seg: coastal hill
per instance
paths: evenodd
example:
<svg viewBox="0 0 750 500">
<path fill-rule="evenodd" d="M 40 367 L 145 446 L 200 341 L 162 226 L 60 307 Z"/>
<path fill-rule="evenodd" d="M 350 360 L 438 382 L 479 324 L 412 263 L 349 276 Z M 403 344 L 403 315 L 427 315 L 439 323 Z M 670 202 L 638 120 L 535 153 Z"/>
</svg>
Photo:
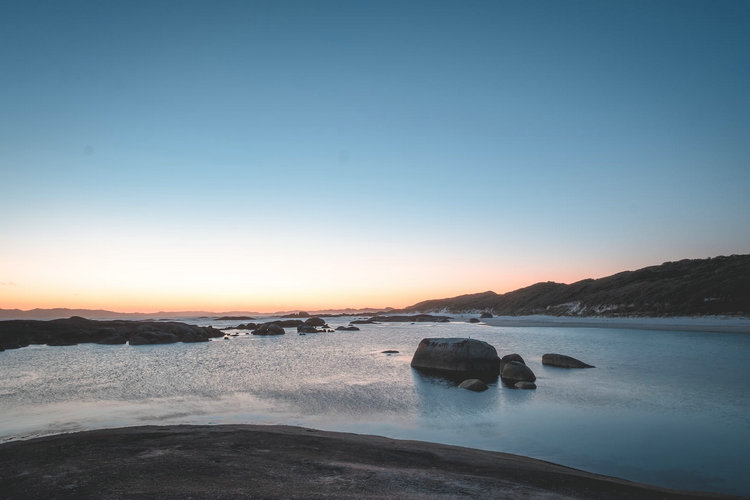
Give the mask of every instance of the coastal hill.
<svg viewBox="0 0 750 500">
<path fill-rule="evenodd" d="M 626 271 L 598 279 L 587 279 L 570 284 L 543 282 L 503 294 L 490 291 L 448 298 L 423 301 L 403 309 L 398 312 L 434 312 L 441 311 L 453 313 L 487 311 L 497 315 L 528 315 L 541 314 L 563 316 L 686 316 L 709 315 L 750 315 L 750 255 L 733 255 L 712 258 L 669 262 L 632 271 Z"/>
</svg>

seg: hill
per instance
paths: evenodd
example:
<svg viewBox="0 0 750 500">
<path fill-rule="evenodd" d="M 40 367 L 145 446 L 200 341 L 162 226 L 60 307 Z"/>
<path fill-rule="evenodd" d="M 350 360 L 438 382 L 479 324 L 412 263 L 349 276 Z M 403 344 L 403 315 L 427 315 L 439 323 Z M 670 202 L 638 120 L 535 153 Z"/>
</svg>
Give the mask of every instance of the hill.
<svg viewBox="0 0 750 500">
<path fill-rule="evenodd" d="M 490 291 L 442 299 L 427 300 L 405 308 L 400 312 L 427 312 L 446 311 L 454 313 L 477 311 L 488 311 L 498 315 L 522 315 L 543 314 L 563 316 L 684 316 L 707 315 L 750 315 L 750 255 L 734 255 L 703 259 L 687 259 L 620 273 L 597 279 L 587 279 L 570 284 L 543 282 L 503 294 Z"/>
</svg>

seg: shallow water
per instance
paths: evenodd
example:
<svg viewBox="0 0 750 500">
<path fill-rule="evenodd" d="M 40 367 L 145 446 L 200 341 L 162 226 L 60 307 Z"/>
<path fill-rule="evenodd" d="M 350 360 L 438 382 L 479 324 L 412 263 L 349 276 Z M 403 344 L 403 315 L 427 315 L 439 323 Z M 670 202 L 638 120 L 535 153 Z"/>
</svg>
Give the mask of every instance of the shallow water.
<svg viewBox="0 0 750 500">
<path fill-rule="evenodd" d="M 500 327 L 454 322 L 444 323 L 360 325 L 361 331 L 298 335 L 290 328 L 284 336 L 264 337 L 245 335 L 207 343 L 148 346 L 105 346 L 87 344 L 61 347 L 34 346 L 0 353 L 0 440 L 95 428 L 129 425 L 189 423 L 261 423 L 288 424 L 448 443 L 526 455 L 582 469 L 662 486 L 750 495 L 750 400 L 747 387 L 750 370 L 745 360 L 750 351 L 750 335 L 735 334 L 557 327 L 544 328 Z M 495 346 L 500 355 L 518 352 L 538 377 L 536 391 L 512 390 L 493 383 L 483 394 L 459 389 L 449 382 L 419 374 L 408 365 L 421 338 L 461 336 L 482 339 Z M 568 370 L 542 366 L 540 357 L 549 351 L 567 354 L 598 366 L 594 369 Z M 329 325 L 347 324 L 350 318 L 334 318 Z M 227 326 L 238 322 L 213 322 L 214 326 Z M 397 349 L 400 354 L 382 354 L 385 349 Z"/>
</svg>

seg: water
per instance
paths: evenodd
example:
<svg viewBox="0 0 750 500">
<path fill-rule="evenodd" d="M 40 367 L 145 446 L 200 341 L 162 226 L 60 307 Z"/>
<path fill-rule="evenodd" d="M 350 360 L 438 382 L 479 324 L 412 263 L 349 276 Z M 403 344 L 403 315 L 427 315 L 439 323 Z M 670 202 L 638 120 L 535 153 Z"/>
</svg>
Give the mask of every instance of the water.
<svg viewBox="0 0 750 500">
<path fill-rule="evenodd" d="M 599 473 L 669 487 L 750 495 L 750 398 L 748 394 L 750 335 L 567 327 L 495 327 L 455 322 L 451 323 L 360 325 L 361 331 L 298 335 L 290 328 L 284 336 L 264 337 L 245 335 L 207 343 L 148 346 L 104 346 L 87 344 L 61 347 L 34 346 L 0 353 L 0 441 L 76 430 L 129 425 L 189 423 L 253 423 L 284 424 L 441 442 L 525 455 Z M 408 365 L 421 338 L 464 336 L 487 341 L 504 354 L 519 352 L 537 376 L 537 391 L 512 390 L 493 383 L 483 394 L 459 389 L 449 382 L 419 374 Z M 540 357 L 547 352 L 564 353 L 598 366 L 594 369 L 568 370 L 542 366 Z M 329 325 L 347 324 L 350 318 L 334 318 Z M 227 326 L 238 322 L 213 322 L 214 326 Z M 399 350 L 394 356 L 380 352 L 387 349 Z"/>
</svg>

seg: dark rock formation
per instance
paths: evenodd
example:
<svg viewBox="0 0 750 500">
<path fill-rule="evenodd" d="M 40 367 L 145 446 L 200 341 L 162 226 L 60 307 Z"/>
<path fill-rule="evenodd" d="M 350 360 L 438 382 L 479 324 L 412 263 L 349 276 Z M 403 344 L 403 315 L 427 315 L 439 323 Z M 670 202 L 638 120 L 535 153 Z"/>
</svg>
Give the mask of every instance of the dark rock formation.
<svg viewBox="0 0 750 500">
<path fill-rule="evenodd" d="M 567 368 L 593 368 L 595 367 L 569 356 L 558 354 L 544 354 L 542 358 L 542 363 L 543 365 Z"/>
<path fill-rule="evenodd" d="M 447 316 L 439 316 L 427 314 L 418 314 L 416 315 L 405 315 L 383 316 L 374 316 L 370 319 L 376 322 L 449 322 L 451 318 Z"/>
<path fill-rule="evenodd" d="M 280 335 L 285 334 L 284 328 L 275 322 L 260 324 L 252 333 L 254 335 Z"/>
<path fill-rule="evenodd" d="M 469 378 L 478 378 L 490 381 L 495 380 L 499 374 L 500 361 L 495 348 L 491 345 L 485 342 L 473 339 L 459 338 L 426 338 L 421 341 L 415 353 L 411 362 L 412 367 L 420 370 L 437 373 L 448 378 L 463 380 Z"/>
<path fill-rule="evenodd" d="M 326 326 L 326 321 L 319 317 L 311 317 L 304 322 L 306 325 L 316 327 L 322 326 Z"/>
<path fill-rule="evenodd" d="M 523 359 L 519 354 L 513 353 L 514 354 L 509 354 L 504 356 L 501 358 L 500 367 L 501 372 L 502 372 L 502 368 L 508 363 L 515 361 L 519 362 L 525 365 L 525 361 Z"/>
<path fill-rule="evenodd" d="M 349 323 L 351 324 L 377 324 L 377 321 L 374 320 L 374 318 L 367 318 L 369 319 L 365 319 L 353 320 Z"/>
<path fill-rule="evenodd" d="M 534 382 L 536 378 L 532 370 L 522 363 L 517 361 L 510 361 L 504 365 L 500 375 L 503 383 L 507 386 L 514 387 L 517 382 Z"/>
<path fill-rule="evenodd" d="M 301 325 L 297 327 L 298 334 L 299 333 L 304 333 L 302 334 L 313 333 L 321 333 L 325 331 L 326 330 L 318 330 L 315 326 L 307 325 Z"/>
<path fill-rule="evenodd" d="M 460 383 L 458 387 L 464 389 L 470 390 L 476 392 L 481 392 L 488 389 L 488 387 L 482 380 L 478 379 L 467 379 Z"/>
<path fill-rule="evenodd" d="M 475 318 L 470 318 L 469 321 L 469 323 L 479 323 L 480 321 L 479 319 Z"/>
<path fill-rule="evenodd" d="M 249 316 L 222 316 L 216 318 L 217 322 L 219 320 L 253 320 L 256 318 Z"/>
<path fill-rule="evenodd" d="M 340 331 L 358 331 L 360 330 L 358 327 L 349 325 L 351 326 L 340 326 L 335 329 L 335 330 Z"/>
<path fill-rule="evenodd" d="M 537 388 L 536 384 L 532 382 L 525 381 L 521 381 L 514 384 L 514 388 L 519 389 L 523 389 L 532 390 Z"/>
<path fill-rule="evenodd" d="M 489 312 L 483 312 L 482 314 L 481 312 L 480 318 L 484 319 L 488 318 L 492 318 L 494 316 Z"/>
<path fill-rule="evenodd" d="M 134 321 L 119 320 L 109 321 L 99 321 L 76 317 L 46 321 L 30 320 L 20 320 L 0 321 L 0 348 L 20 348 L 31 344 L 70 345 L 81 343 L 122 344 L 129 341 L 133 345 L 152 343 L 189 342 L 199 342 L 222 336 L 221 331 L 208 327 L 202 327 L 176 322 Z"/>
<path fill-rule="evenodd" d="M 396 354 L 400 352 L 396 350 L 383 350 L 385 351 L 381 351 L 381 353 L 386 354 Z"/>
</svg>

